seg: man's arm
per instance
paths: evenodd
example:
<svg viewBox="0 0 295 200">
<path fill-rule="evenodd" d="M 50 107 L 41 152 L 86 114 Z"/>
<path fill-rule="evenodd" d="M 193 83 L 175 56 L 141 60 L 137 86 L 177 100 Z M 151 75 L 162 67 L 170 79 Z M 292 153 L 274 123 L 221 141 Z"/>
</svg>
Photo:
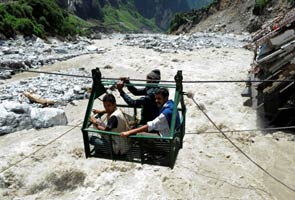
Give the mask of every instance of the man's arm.
<svg viewBox="0 0 295 200">
<path fill-rule="evenodd" d="M 143 125 L 145 126 L 142 126 L 138 128 L 132 129 L 128 131 L 122 132 L 120 134 L 121 137 L 126 137 L 130 135 L 142 132 L 147 132 L 148 130 L 148 125 Z"/>
<path fill-rule="evenodd" d="M 159 134 L 162 136 L 169 136 L 169 124 L 165 116 L 166 115 L 161 114 L 153 120 L 148 122 L 147 121 L 148 129 L 149 133 L 150 131 L 155 130 L 159 131 Z"/>
<path fill-rule="evenodd" d="M 136 96 L 140 96 L 147 95 L 146 89 L 144 88 L 136 88 L 135 86 L 131 85 L 129 86 L 127 86 L 127 88 L 132 94 Z M 130 84 L 129 78 L 123 77 L 122 76 L 121 80 L 124 83 Z"/>
<path fill-rule="evenodd" d="M 121 92 L 120 90 L 120 95 L 124 100 L 127 104 L 133 107 L 140 107 L 144 105 L 145 105 L 146 102 L 145 97 L 140 98 L 135 100 L 133 99 L 122 90 Z"/>
<path fill-rule="evenodd" d="M 133 86 L 127 86 L 127 88 L 132 94 L 136 96 L 140 96 L 147 95 L 146 89 L 144 88 L 137 88 Z"/>
<path fill-rule="evenodd" d="M 169 126 L 168 122 L 163 114 L 160 114 L 158 117 L 151 121 L 147 122 L 147 124 L 138 128 L 132 129 L 128 131 L 122 132 L 120 134 L 121 137 L 126 137 L 130 135 L 135 134 L 142 132 L 148 132 L 154 130 L 158 130 L 161 136 L 168 136 L 169 134 Z"/>
<path fill-rule="evenodd" d="M 90 120 L 97 129 L 105 131 L 111 131 L 111 129 L 116 128 L 118 125 L 118 121 L 116 117 L 114 116 L 112 116 L 108 121 L 107 126 L 105 127 L 103 126 L 99 123 L 97 123 L 95 118 L 93 117 L 92 116 Z"/>
<path fill-rule="evenodd" d="M 135 107 L 139 107 L 144 105 L 145 103 L 145 97 L 140 98 L 136 100 L 135 100 L 130 97 L 123 91 L 124 83 L 121 79 L 119 82 L 118 80 L 117 86 L 118 92 L 119 90 L 120 95 L 128 105 Z"/>
</svg>

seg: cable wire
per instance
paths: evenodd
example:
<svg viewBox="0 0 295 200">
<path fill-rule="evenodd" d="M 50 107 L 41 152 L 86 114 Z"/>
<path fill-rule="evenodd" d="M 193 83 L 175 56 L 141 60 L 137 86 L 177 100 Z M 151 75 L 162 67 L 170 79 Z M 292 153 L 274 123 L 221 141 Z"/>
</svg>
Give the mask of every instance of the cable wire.
<svg viewBox="0 0 295 200">
<path fill-rule="evenodd" d="M 24 160 L 30 157 L 46 147 L 51 144 L 58 140 L 58 139 L 62 137 L 73 130 L 74 129 L 78 127 L 82 123 L 80 122 L 75 126 L 74 126 L 68 130 L 63 133 L 59 136 L 54 139 L 38 149 L 21 159 L 17 161 L 9 166 L 0 171 L 0 175 L 1 174 L 11 168 L 15 166 Z"/>
<path fill-rule="evenodd" d="M 295 130 L 295 126 L 290 126 L 286 127 L 280 127 L 270 128 L 254 129 L 247 129 L 229 130 L 223 131 L 224 133 L 241 132 L 254 132 L 271 131 L 288 130 Z M 219 133 L 219 131 L 205 131 L 203 132 L 194 132 L 184 133 L 187 134 L 198 134 Z"/>
<path fill-rule="evenodd" d="M 292 130 L 294 129 L 295 131 L 295 126 L 289 126 L 285 127 L 279 127 L 271 128 L 255 129 L 238 129 L 230 130 L 226 130 L 222 131 L 225 133 L 240 132 L 256 132 L 269 131 L 273 131 L 288 130 Z M 208 134 L 221 133 L 218 131 L 206 131 L 202 132 L 187 132 L 184 134 Z M 62 125 L 60 126 L 74 127 L 74 125 Z M 76 126 L 81 128 L 83 127 L 81 126 Z"/>
<path fill-rule="evenodd" d="M 206 117 L 219 132 L 217 133 L 221 133 L 225 138 L 226 139 L 241 153 L 249 160 L 260 169 L 269 176 L 279 183 L 287 188 L 293 192 L 295 192 L 295 189 L 285 183 L 279 179 L 277 178 L 261 166 L 256 162 L 249 156 L 240 148 L 225 134 L 225 132 L 220 129 L 216 124 L 207 114 L 195 100 L 192 94 L 191 94 L 186 95 L 190 98 L 191 98 L 198 108 Z"/>
<path fill-rule="evenodd" d="M 284 82 L 295 82 L 295 80 L 294 79 L 291 79 L 287 80 L 195 80 L 187 81 L 183 81 L 181 82 L 185 84 L 194 83 L 265 83 Z M 49 72 L 38 70 L 17 69 L 15 69 L 7 68 L 3 67 L 0 67 L 0 69 L 7 70 L 13 70 L 21 72 L 26 72 L 43 74 L 56 75 L 74 77 L 79 78 L 83 78 L 92 79 L 92 76 L 90 76 L 76 75 L 63 73 Z M 120 78 L 114 78 L 102 77 L 102 80 L 120 80 Z M 146 79 L 128 79 L 131 81 L 146 82 Z M 159 80 L 160 82 L 167 83 L 175 83 L 175 81 L 169 80 Z"/>
<path fill-rule="evenodd" d="M 88 78 L 88 79 L 90 78 L 91 80 L 92 76 L 88 76 L 76 75 L 63 73 L 49 72 L 39 70 L 35 70 L 19 69 L 12 69 L 8 68 L 0 67 L 0 69 L 7 70 L 12 70 L 20 72 L 28 72 L 32 73 L 45 74 L 53 75 L 66 76 L 72 77 L 83 78 Z"/>
</svg>

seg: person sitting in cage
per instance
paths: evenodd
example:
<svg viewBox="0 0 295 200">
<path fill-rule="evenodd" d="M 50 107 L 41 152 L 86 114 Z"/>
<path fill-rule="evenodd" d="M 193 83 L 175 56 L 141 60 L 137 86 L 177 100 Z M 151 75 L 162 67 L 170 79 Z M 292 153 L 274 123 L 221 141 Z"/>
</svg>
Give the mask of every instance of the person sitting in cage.
<svg viewBox="0 0 295 200">
<path fill-rule="evenodd" d="M 158 130 L 158 135 L 167 137 L 170 136 L 170 127 L 172 119 L 173 113 L 174 102 L 172 100 L 168 100 L 169 96 L 169 92 L 167 88 L 159 88 L 155 93 L 155 101 L 157 105 L 160 109 L 160 113 L 158 115 L 154 120 L 150 121 L 149 121 L 144 125 L 138 128 L 130 129 L 132 130 L 122 131 L 120 134 L 121 137 L 126 137 L 133 134 L 151 135 L 155 136 L 155 133 L 148 133 L 154 130 Z M 178 112 L 176 112 L 176 118 L 175 129 L 179 127 L 180 125 L 180 120 Z"/>
<path fill-rule="evenodd" d="M 106 94 L 103 98 L 103 105 L 105 109 L 104 111 L 100 111 L 95 109 L 92 111 L 96 114 L 100 114 L 101 115 L 106 114 L 107 123 L 105 124 L 100 118 L 96 119 L 95 117 L 90 117 L 90 122 L 99 130 L 117 132 L 127 131 L 129 128 L 127 121 L 122 111 L 118 109 L 116 104 L 116 100 L 113 94 Z M 90 139 L 90 144 L 94 145 L 96 153 L 109 153 L 110 149 L 110 139 L 109 135 L 101 135 L 101 137 L 93 136 Z M 113 135 L 111 136 L 112 142 L 111 141 L 113 152 L 117 155 L 122 155 L 127 153 L 129 149 L 129 142 L 127 138 L 123 138 L 119 136 Z"/>
<path fill-rule="evenodd" d="M 159 109 L 156 104 L 155 99 L 155 91 L 160 87 L 148 85 L 144 88 L 137 88 L 133 86 L 127 86 L 127 88 L 133 95 L 138 96 L 144 96 L 135 100 L 133 99 L 125 93 L 123 89 L 124 85 L 124 83 L 130 83 L 129 78 L 125 77 L 122 77 L 120 81 L 118 81 L 117 86 L 118 92 L 119 90 L 120 95 L 129 106 L 136 107 L 142 107 L 141 115 L 141 119 L 140 120 L 139 125 L 144 125 L 149 121 L 151 121 L 157 117 L 159 112 Z M 147 84 L 157 84 L 160 82 L 161 76 L 160 70 L 156 69 L 155 69 L 148 73 L 146 77 L 147 81 Z"/>
</svg>

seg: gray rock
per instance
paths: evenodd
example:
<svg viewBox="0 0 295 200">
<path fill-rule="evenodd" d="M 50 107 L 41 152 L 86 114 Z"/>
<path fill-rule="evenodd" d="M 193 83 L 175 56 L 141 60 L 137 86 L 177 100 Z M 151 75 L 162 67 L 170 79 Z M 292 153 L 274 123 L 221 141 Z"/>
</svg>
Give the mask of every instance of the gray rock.
<svg viewBox="0 0 295 200">
<path fill-rule="evenodd" d="M 61 61 L 80 55 L 92 53 L 104 53 L 106 49 L 99 49 L 93 46 L 91 46 L 93 42 L 85 38 L 78 37 L 76 41 L 72 42 L 68 41 L 66 42 L 62 42 L 56 39 L 49 38 L 46 42 L 41 39 L 36 37 L 30 38 L 24 38 L 21 36 L 17 36 L 15 40 L 10 40 L 4 41 L 0 40 L 1 44 L 0 49 L 0 53 L 1 57 L 0 62 L 0 66 L 5 67 L 11 68 L 14 72 L 18 72 L 20 68 L 21 69 L 36 68 L 41 66 L 55 63 L 57 61 Z M 5 79 L 11 78 L 11 74 L 4 74 L 0 73 L 0 78 Z"/>
<path fill-rule="evenodd" d="M 42 108 L 44 109 L 36 108 L 32 108 L 31 112 L 31 116 L 32 124 L 34 128 L 47 128 L 52 126 L 61 125 L 66 125 L 67 123 L 67 119 L 64 111 L 60 109 L 56 108 Z"/>
<path fill-rule="evenodd" d="M 21 130 L 25 129 L 32 128 L 30 116 L 30 109 L 27 105 L 23 106 L 18 103 L 14 102 L 6 102 L 2 104 L 0 104 L 0 135 L 1 135 Z M 15 105 L 15 107 L 12 106 Z"/>
<path fill-rule="evenodd" d="M 7 112 L 12 112 L 16 114 L 26 114 L 24 113 L 30 114 L 30 108 L 28 104 L 22 104 L 14 102 L 5 102 L 4 107 L 5 108 Z"/>
<path fill-rule="evenodd" d="M 85 48 L 89 51 L 97 51 L 99 49 L 97 47 L 93 45 L 90 45 Z"/>
<path fill-rule="evenodd" d="M 19 123 L 17 127 L 16 126 L 16 131 L 24 130 L 25 129 L 29 129 L 33 128 L 33 127 L 30 115 L 26 114 L 21 116 L 20 115 L 19 122 Z"/>
</svg>

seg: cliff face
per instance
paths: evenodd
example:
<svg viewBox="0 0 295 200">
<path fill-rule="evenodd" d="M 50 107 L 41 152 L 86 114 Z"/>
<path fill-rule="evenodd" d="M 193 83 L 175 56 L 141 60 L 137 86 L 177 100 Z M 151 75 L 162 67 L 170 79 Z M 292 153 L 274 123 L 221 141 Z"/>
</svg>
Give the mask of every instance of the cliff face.
<svg viewBox="0 0 295 200">
<path fill-rule="evenodd" d="M 186 32 L 209 31 L 215 31 L 234 32 L 238 33 L 245 32 L 254 32 L 260 29 L 262 25 L 273 18 L 277 17 L 280 14 L 285 12 L 290 9 L 294 5 L 294 1 L 286 0 L 269 0 L 265 6 L 261 7 L 257 7 L 254 0 L 218 0 L 213 2 L 208 8 L 199 10 L 193 10 L 192 12 L 186 13 L 180 16 L 175 20 L 174 18 L 174 23 L 172 27 L 172 33 L 176 34 Z"/>
<path fill-rule="evenodd" d="M 166 30 L 169 26 L 169 24 L 173 16 L 176 12 L 182 12 L 190 10 L 190 7 L 187 1 L 171 0 L 167 0 L 159 1 L 155 0 L 145 1 L 139 0 L 135 0 L 134 3 L 136 7 L 140 14 L 147 18 L 155 18 L 156 23 L 160 28 Z"/>
<path fill-rule="evenodd" d="M 100 3 L 101 0 L 100 1 L 96 0 L 58 0 L 58 3 L 62 8 L 74 13 L 75 14 L 83 19 L 90 19 L 88 18 L 97 19 L 102 19 L 103 17 L 103 15 Z"/>
</svg>

